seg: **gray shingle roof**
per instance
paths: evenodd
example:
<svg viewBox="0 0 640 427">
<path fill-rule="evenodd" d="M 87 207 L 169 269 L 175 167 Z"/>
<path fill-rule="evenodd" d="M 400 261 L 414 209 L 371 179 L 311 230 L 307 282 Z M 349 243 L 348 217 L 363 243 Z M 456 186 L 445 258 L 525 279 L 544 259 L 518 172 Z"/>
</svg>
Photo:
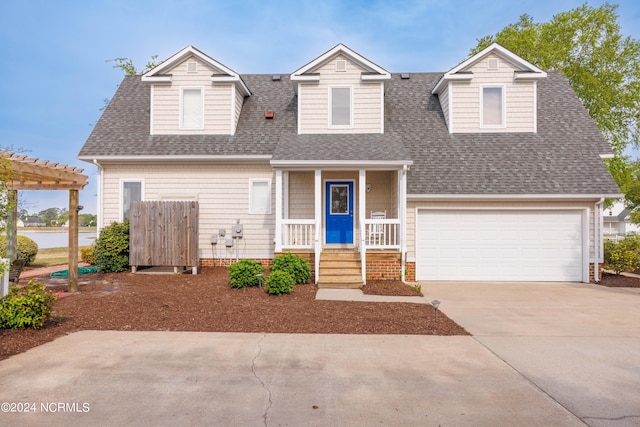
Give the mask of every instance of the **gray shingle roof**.
<svg viewBox="0 0 640 427">
<path fill-rule="evenodd" d="M 393 74 L 385 93 L 385 134 L 297 135 L 297 98 L 290 77 L 283 74 L 280 80 L 274 81 L 271 74 L 242 76 L 253 95 L 245 99 L 235 135 L 149 135 L 150 92 L 148 83 L 141 82 L 140 77 L 127 75 L 78 155 L 84 159 L 126 156 L 204 156 L 227 155 L 233 156 L 272 155 L 274 160 L 379 161 L 414 161 L 409 172 L 408 194 L 616 194 L 620 191 L 599 156 L 612 151 L 570 87 L 568 81 L 558 72 L 550 71 L 547 79 L 538 82 L 538 133 L 476 134 L 449 134 L 438 99 L 431 91 L 443 73 L 411 73 L 410 79 L 401 79 L 401 74 Z M 264 120 L 265 110 L 274 110 L 276 115 L 274 120 Z"/>
</svg>

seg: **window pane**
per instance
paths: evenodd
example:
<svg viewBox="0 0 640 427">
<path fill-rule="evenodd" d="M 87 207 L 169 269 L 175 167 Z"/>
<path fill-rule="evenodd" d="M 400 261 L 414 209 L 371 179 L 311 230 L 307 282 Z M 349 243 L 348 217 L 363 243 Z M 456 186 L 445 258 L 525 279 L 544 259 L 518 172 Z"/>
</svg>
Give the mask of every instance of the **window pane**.
<svg viewBox="0 0 640 427">
<path fill-rule="evenodd" d="M 332 215 L 344 215 L 349 213 L 348 201 L 349 195 L 349 189 L 347 185 L 331 185 L 330 203 Z"/>
<path fill-rule="evenodd" d="M 197 129 L 202 128 L 203 124 L 202 111 L 202 98 L 200 89 L 184 89 L 183 92 L 182 128 L 193 128 Z"/>
<path fill-rule="evenodd" d="M 502 118 L 503 117 L 502 110 L 502 88 L 496 87 L 498 88 L 483 88 L 483 125 L 503 125 Z"/>
<path fill-rule="evenodd" d="M 350 112 L 351 102 L 350 95 L 351 97 L 351 92 L 350 88 L 332 88 L 332 117 L 331 124 L 335 126 L 346 125 L 351 125 L 351 116 Z"/>
<path fill-rule="evenodd" d="M 140 182 L 123 182 L 123 219 L 130 219 L 130 208 L 133 201 L 142 201 L 142 195 L 141 191 L 142 183 Z"/>
<path fill-rule="evenodd" d="M 270 209 L 270 192 L 269 183 L 266 181 L 253 181 L 251 191 L 251 212 L 256 213 L 269 213 Z"/>
</svg>

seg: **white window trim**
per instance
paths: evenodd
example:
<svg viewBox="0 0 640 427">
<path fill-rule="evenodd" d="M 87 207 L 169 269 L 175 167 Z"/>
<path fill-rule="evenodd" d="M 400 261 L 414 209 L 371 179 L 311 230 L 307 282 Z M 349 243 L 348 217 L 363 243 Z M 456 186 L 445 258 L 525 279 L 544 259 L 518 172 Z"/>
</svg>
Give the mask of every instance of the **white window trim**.
<svg viewBox="0 0 640 427">
<path fill-rule="evenodd" d="M 352 129 L 354 121 L 354 106 L 353 85 L 330 85 L 328 88 L 328 129 Z M 350 91 L 350 123 L 347 125 L 332 125 L 332 115 L 333 111 L 332 106 L 332 90 L 335 88 L 348 88 Z"/>
<path fill-rule="evenodd" d="M 119 183 L 119 211 L 118 215 L 119 219 L 119 223 L 124 221 L 124 184 L 132 182 L 139 182 L 141 185 L 141 201 L 145 201 L 145 183 L 144 179 L 140 178 L 120 178 Z"/>
<path fill-rule="evenodd" d="M 268 215 L 272 213 L 272 184 L 271 179 L 266 178 L 262 179 L 256 178 L 250 178 L 249 181 L 249 214 L 255 214 Z M 253 184 L 258 182 L 266 182 L 269 194 L 268 195 L 268 208 L 264 211 L 260 210 L 256 210 L 253 205 L 253 193 L 254 189 Z"/>
<path fill-rule="evenodd" d="M 205 96 L 204 95 L 204 86 L 186 86 L 180 88 L 179 111 L 179 129 L 184 130 L 204 130 L 204 105 L 205 105 L 204 101 Z M 183 123 L 183 96 L 184 90 L 192 90 L 195 89 L 199 89 L 201 94 L 201 116 L 202 114 L 201 120 L 202 126 L 198 127 L 185 127 Z"/>
<path fill-rule="evenodd" d="M 480 101 L 479 105 L 480 113 L 480 120 L 479 127 L 483 129 L 492 129 L 505 128 L 507 127 L 506 114 L 506 85 L 502 84 L 489 84 L 485 85 L 480 85 L 479 90 L 479 97 Z M 502 102 L 501 107 L 502 119 L 502 123 L 498 125 L 484 125 L 484 109 L 483 94 L 485 88 L 500 88 L 502 93 Z"/>
</svg>

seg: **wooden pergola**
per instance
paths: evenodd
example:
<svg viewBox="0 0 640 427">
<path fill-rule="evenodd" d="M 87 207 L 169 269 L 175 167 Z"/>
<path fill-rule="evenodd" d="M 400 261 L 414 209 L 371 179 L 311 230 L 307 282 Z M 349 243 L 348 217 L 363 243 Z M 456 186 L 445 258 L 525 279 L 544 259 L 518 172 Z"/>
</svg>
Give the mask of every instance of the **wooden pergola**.
<svg viewBox="0 0 640 427">
<path fill-rule="evenodd" d="M 88 176 L 80 174 L 84 169 L 16 154 L 12 152 L 0 152 L 0 157 L 7 162 L 8 173 L 7 186 L 11 208 L 7 220 L 7 257 L 12 261 L 17 257 L 17 191 L 22 190 L 69 190 L 69 268 L 68 283 L 69 291 L 74 292 L 78 290 L 78 235 L 79 191 L 87 185 Z"/>
</svg>

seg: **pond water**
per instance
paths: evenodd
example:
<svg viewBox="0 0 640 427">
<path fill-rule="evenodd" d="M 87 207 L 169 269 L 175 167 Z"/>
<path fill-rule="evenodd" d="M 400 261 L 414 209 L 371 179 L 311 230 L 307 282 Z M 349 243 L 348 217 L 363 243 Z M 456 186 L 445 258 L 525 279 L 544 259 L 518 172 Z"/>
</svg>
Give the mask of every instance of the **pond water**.
<svg viewBox="0 0 640 427">
<path fill-rule="evenodd" d="M 52 232 L 24 231 L 18 230 L 18 235 L 27 237 L 35 241 L 39 248 L 47 248 L 68 247 L 68 235 L 67 231 L 61 232 Z M 89 246 L 95 241 L 96 235 L 96 231 L 91 232 L 79 232 L 78 238 L 79 246 Z"/>
</svg>

